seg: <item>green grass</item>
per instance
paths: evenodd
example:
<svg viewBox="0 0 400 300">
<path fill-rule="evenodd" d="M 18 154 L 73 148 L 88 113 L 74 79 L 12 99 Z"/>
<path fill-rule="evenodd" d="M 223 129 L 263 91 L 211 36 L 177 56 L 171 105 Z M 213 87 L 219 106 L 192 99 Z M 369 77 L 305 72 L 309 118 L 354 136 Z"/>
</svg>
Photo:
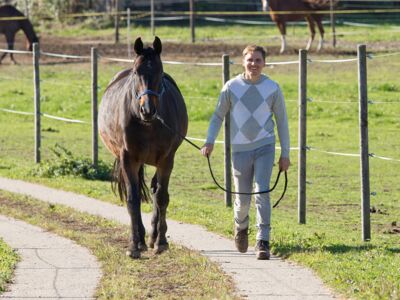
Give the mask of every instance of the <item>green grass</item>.
<svg viewBox="0 0 400 300">
<path fill-rule="evenodd" d="M 297 217 L 297 151 L 292 151 L 287 195 L 278 208 L 273 210 L 272 247 L 274 252 L 313 269 L 327 284 L 340 294 L 356 299 L 398 299 L 400 291 L 400 258 L 399 235 L 396 231 L 400 222 L 400 175 L 398 170 L 399 162 L 370 158 L 371 191 L 377 195 L 371 197 L 371 204 L 376 212 L 371 214 L 372 241 L 366 243 L 361 241 L 360 190 L 360 163 L 357 157 L 336 156 L 312 150 L 307 155 L 307 225 L 298 225 Z M 308 73 L 308 96 L 314 100 L 308 103 L 307 145 L 323 150 L 347 153 L 359 153 L 357 66 L 355 62 L 338 64 L 310 63 Z M 213 231 L 232 238 L 232 209 L 224 207 L 224 194 L 216 189 L 209 175 L 206 160 L 191 146 L 185 142 L 178 151 L 170 187 L 171 202 L 168 211 L 168 218 L 202 225 Z M 0 122 L 2 130 L 0 137 L 0 175 L 36 182 L 62 189 L 73 191 L 115 203 L 120 203 L 112 193 L 108 182 L 82 179 L 77 177 L 46 178 L 29 175 L 33 167 L 33 120 L 31 116 L 21 116 L 0 112 Z M 369 105 L 369 149 L 377 155 L 399 160 L 400 142 L 398 135 L 400 128 L 400 86 L 398 79 L 400 68 L 400 56 L 368 59 L 368 97 L 378 103 Z M 41 67 L 43 94 L 42 112 L 90 121 L 90 64 L 69 64 L 65 65 L 45 65 Z M 204 138 L 221 86 L 221 70 L 217 67 L 204 67 L 164 65 L 165 70 L 176 79 L 186 99 L 190 119 L 188 136 Z M 90 157 L 90 126 L 82 124 L 67 124 L 44 118 L 42 127 L 54 129 L 43 131 L 42 152 L 44 160 L 55 160 L 50 149 L 57 143 L 64 146 L 77 157 Z M 0 82 L 0 107 L 33 112 L 31 78 L 32 70 L 26 66 L 1 65 Z M 286 97 L 292 147 L 297 145 L 297 71 L 297 64 L 265 68 L 265 73 L 279 82 Z M 99 71 L 101 92 L 114 73 L 127 65 L 101 62 Z M 219 180 L 223 182 L 223 148 L 218 144 L 212 159 L 213 168 Z M 113 163 L 110 155 L 101 144 L 99 158 L 106 163 Z M 255 241 L 254 208 L 252 208 L 250 240 Z M 295 56 L 269 57 L 270 60 L 294 60 Z M 231 68 L 231 76 L 241 72 L 241 67 L 234 64 Z M 331 56 L 317 56 L 311 52 L 310 57 L 331 59 L 338 58 Z M 278 192 L 271 194 L 272 200 L 277 198 L 281 188 L 279 185 Z M 389 38 L 383 30 L 382 39 Z M 150 211 L 150 207 L 146 204 L 143 210 Z M 148 168 L 149 178 L 153 169 Z"/>
<path fill-rule="evenodd" d="M 60 205 L 52 205 L 23 196 L 0 192 L 0 204 L 2 208 L 2 213 L 25 221 L 29 223 L 70 239 L 87 248 L 96 256 L 101 265 L 103 275 L 96 292 L 96 299 L 216 299 L 236 299 L 232 281 L 217 265 L 194 251 L 172 244 L 169 251 L 161 255 L 154 255 L 152 251 L 144 252 L 141 260 L 133 260 L 125 255 L 130 226 L 125 226 L 101 218 L 78 212 Z M 10 258 L 5 261 L 4 265 L 12 263 L 15 258 L 9 254 Z M 4 250 L 0 242 L 0 254 Z M 0 267 L 3 265 L 3 260 L 1 260 Z"/>
<path fill-rule="evenodd" d="M 14 252 L 0 237 L 0 293 L 4 291 L 7 283 L 10 282 L 11 277 L 16 264 L 17 263 L 19 258 L 16 252 Z"/>
</svg>

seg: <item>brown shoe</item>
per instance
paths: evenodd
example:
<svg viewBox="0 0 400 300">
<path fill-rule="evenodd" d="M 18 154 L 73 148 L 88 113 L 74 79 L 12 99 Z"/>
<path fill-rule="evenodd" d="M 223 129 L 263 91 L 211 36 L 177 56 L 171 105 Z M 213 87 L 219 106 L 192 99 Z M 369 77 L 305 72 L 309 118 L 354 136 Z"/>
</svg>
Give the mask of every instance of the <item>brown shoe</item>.
<svg viewBox="0 0 400 300">
<path fill-rule="evenodd" d="M 257 259 L 260 260 L 268 260 L 270 259 L 269 242 L 270 241 L 258 240 L 255 247 L 256 255 Z"/>
<path fill-rule="evenodd" d="M 238 230 L 238 232 L 235 228 L 235 244 L 238 251 L 242 253 L 246 253 L 248 248 L 248 228 L 246 228 L 242 230 Z"/>
</svg>

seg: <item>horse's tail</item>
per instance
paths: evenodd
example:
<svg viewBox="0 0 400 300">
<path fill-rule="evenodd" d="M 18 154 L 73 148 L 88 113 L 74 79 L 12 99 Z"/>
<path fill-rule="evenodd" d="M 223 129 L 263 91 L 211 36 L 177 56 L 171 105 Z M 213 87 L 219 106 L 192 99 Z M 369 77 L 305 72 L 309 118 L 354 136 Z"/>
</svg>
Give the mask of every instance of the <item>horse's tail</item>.
<svg viewBox="0 0 400 300">
<path fill-rule="evenodd" d="M 112 178 L 111 187 L 112 185 L 112 190 L 116 195 L 117 191 L 120 198 L 122 202 L 127 200 L 127 190 L 125 182 L 122 175 L 122 170 L 119 159 L 115 159 L 113 167 Z M 142 164 L 138 172 L 139 186 L 139 190 L 141 201 L 148 202 L 150 198 L 148 188 L 145 182 L 144 173 L 144 167 Z"/>
</svg>

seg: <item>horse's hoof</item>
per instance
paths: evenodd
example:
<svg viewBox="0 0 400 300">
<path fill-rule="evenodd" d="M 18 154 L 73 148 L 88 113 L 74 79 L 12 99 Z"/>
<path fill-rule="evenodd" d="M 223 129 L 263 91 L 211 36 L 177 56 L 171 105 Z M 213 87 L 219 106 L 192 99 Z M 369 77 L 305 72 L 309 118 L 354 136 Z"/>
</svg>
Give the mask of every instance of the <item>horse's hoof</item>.
<svg viewBox="0 0 400 300">
<path fill-rule="evenodd" d="M 139 249 L 139 251 L 143 252 L 148 250 L 148 248 L 146 244 L 144 243 L 139 243 L 138 247 Z"/>
<path fill-rule="evenodd" d="M 164 244 L 156 246 L 154 250 L 155 254 L 159 254 L 169 249 L 169 244 L 167 243 L 165 244 Z"/>
<path fill-rule="evenodd" d="M 140 250 L 128 250 L 127 252 L 126 250 L 126 255 L 132 258 L 133 259 L 139 259 L 141 255 Z"/>
</svg>

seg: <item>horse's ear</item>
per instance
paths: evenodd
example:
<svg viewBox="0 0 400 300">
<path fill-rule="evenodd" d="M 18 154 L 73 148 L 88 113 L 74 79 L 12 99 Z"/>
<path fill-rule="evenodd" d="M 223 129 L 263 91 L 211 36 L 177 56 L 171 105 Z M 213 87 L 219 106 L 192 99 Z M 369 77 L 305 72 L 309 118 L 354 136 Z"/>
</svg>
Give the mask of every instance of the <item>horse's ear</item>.
<svg viewBox="0 0 400 300">
<path fill-rule="evenodd" d="M 153 42 L 153 47 L 155 51 L 157 54 L 161 54 L 162 50 L 162 44 L 160 39 L 156 36 Z"/>
<path fill-rule="evenodd" d="M 139 37 L 135 40 L 134 47 L 134 51 L 135 51 L 137 55 L 141 55 L 143 52 L 143 43 L 141 39 L 141 37 Z"/>
</svg>

